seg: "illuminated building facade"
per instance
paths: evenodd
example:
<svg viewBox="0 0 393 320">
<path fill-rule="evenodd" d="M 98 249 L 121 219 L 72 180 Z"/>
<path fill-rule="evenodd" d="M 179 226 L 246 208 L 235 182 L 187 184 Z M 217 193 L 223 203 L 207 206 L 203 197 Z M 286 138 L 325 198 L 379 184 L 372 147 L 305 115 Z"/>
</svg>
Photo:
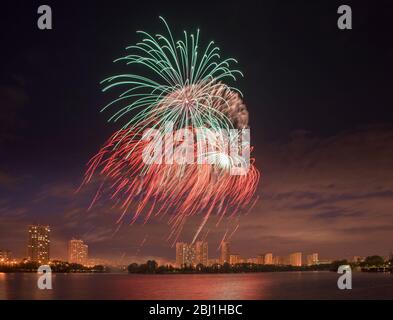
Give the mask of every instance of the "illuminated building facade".
<svg viewBox="0 0 393 320">
<path fill-rule="evenodd" d="M 176 242 L 176 265 L 179 267 L 194 265 L 195 265 L 196 256 L 195 253 L 195 246 L 187 243 L 182 242 L 178 242 L 177 244 Z"/>
<path fill-rule="evenodd" d="M 229 258 L 229 262 L 232 266 L 233 265 L 240 263 L 240 261 L 241 259 L 239 254 L 231 254 Z"/>
<path fill-rule="evenodd" d="M 208 264 L 208 243 L 203 241 L 197 241 L 195 244 L 195 264 L 202 264 L 205 266 L 209 265 Z"/>
<path fill-rule="evenodd" d="M 221 246 L 220 263 L 222 264 L 226 263 L 230 263 L 230 246 L 229 242 L 222 242 Z"/>
<path fill-rule="evenodd" d="M 292 266 L 302 266 L 302 253 L 300 252 L 297 252 L 290 254 L 289 259 L 289 264 Z"/>
<path fill-rule="evenodd" d="M 2 263 L 6 263 L 10 261 L 11 259 L 11 251 L 7 250 L 0 250 L 0 264 Z"/>
<path fill-rule="evenodd" d="M 314 253 L 307 255 L 307 265 L 310 266 L 318 264 L 319 260 L 318 257 L 318 253 Z"/>
<path fill-rule="evenodd" d="M 205 266 L 209 265 L 208 256 L 208 243 L 203 241 L 198 241 L 194 244 L 189 244 L 184 242 L 180 242 L 176 243 L 176 266 L 181 267 L 186 265 L 189 266 L 195 266 L 199 264 L 203 264 Z"/>
<path fill-rule="evenodd" d="M 267 265 L 269 265 L 273 264 L 273 254 L 271 253 L 266 253 L 264 256 L 264 261 L 263 263 Z"/>
<path fill-rule="evenodd" d="M 256 259 L 256 263 L 259 265 L 263 265 L 264 263 L 264 255 L 258 255 Z"/>
<path fill-rule="evenodd" d="M 88 245 L 87 245 L 81 240 L 73 239 L 69 241 L 68 246 L 68 262 L 73 263 L 85 265 L 88 263 Z"/>
<path fill-rule="evenodd" d="M 30 225 L 28 228 L 28 240 L 27 255 L 29 260 L 40 263 L 45 263 L 49 262 L 50 258 L 50 230 L 49 226 L 39 225 Z"/>
</svg>

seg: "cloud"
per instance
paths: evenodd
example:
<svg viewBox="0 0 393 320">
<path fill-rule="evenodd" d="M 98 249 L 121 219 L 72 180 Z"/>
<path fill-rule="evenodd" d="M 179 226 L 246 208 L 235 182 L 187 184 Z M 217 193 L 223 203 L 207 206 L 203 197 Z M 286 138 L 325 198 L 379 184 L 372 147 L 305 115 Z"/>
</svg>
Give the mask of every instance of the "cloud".
<svg viewBox="0 0 393 320">
<path fill-rule="evenodd" d="M 251 214 L 243 219 L 242 230 L 260 225 L 264 227 L 263 233 L 253 239 L 266 250 L 270 251 L 274 248 L 281 251 L 299 250 L 312 247 L 316 250 L 327 245 L 331 248 L 325 252 L 331 255 L 349 252 L 358 253 L 382 253 L 387 254 L 393 241 L 391 230 L 393 214 L 393 126 L 375 126 L 344 132 L 332 137 L 317 138 L 306 132 L 296 132 L 287 144 L 275 144 L 267 145 L 261 158 L 263 177 L 260 193 L 262 194 L 261 200 Z M 293 240 L 293 247 L 283 245 L 288 238 Z M 266 238 L 276 236 L 282 239 L 266 242 Z M 246 238 L 246 233 L 239 232 L 239 238 Z M 344 243 L 344 248 L 340 248 L 340 242 Z"/>
<path fill-rule="evenodd" d="M 236 223 L 225 219 L 216 227 L 217 218 L 212 220 L 201 234 L 208 234 L 210 257 L 218 256 L 217 246 L 225 233 L 231 233 L 236 225 L 241 224 L 231 241 L 233 250 L 245 256 L 254 256 L 262 252 L 272 252 L 276 254 L 286 254 L 294 251 L 319 252 L 322 258 L 335 258 L 343 256 L 375 254 L 389 254 L 393 240 L 393 126 L 374 126 L 340 133 L 331 137 L 316 137 L 308 132 L 294 132 L 287 143 L 271 143 L 258 146 L 258 163 L 263 174 L 259 190 L 260 199 L 249 215 L 240 217 Z M 80 237 L 89 243 L 92 254 L 96 257 L 119 259 L 124 253 L 128 257 L 141 256 L 162 257 L 174 260 L 174 249 L 167 240 L 169 229 L 166 219 L 156 219 L 145 225 L 141 224 L 128 225 L 130 220 L 128 215 L 121 226 L 115 223 L 121 213 L 112 207 L 113 202 L 103 200 L 88 211 L 89 204 L 95 192 L 90 189 L 75 193 L 79 182 L 69 177 L 31 190 L 30 198 L 26 197 L 19 203 L 11 205 L 10 201 L 0 201 L 1 230 L 11 235 L 11 239 L 19 239 L 19 247 L 15 247 L 15 252 L 24 252 L 25 230 L 19 226 L 36 221 L 44 221 L 52 226 L 53 252 L 56 257 L 66 257 L 67 241 L 73 237 Z M 202 217 L 197 215 L 187 221 L 179 240 L 190 241 Z M 138 249 L 142 240 L 148 234 L 148 240 L 142 248 Z M 0 177 L 0 181 L 8 179 Z"/>
</svg>

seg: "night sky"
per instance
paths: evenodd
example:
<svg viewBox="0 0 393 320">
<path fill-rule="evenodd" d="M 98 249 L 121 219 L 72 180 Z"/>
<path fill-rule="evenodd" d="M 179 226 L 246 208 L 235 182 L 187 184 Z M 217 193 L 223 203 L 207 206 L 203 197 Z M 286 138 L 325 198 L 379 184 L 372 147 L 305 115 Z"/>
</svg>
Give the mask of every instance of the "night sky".
<svg viewBox="0 0 393 320">
<path fill-rule="evenodd" d="M 392 42 L 393 6 L 390 1 L 235 1 L 181 1 L 112 1 L 14 1 L 2 5 L 0 91 L 0 249 L 11 249 L 15 257 L 24 257 L 27 238 L 27 225 L 31 223 L 49 224 L 52 228 L 52 257 L 66 258 L 66 241 L 73 237 L 80 237 L 89 244 L 91 257 L 131 260 L 151 258 L 174 259 L 174 249 L 164 240 L 169 228 L 164 222 L 154 221 L 147 225 L 122 226 L 116 233 L 118 212 L 110 208 L 111 204 L 102 204 L 87 212 L 92 195 L 91 189 L 75 193 L 82 180 L 86 163 L 112 133 L 119 128 L 117 124 L 107 123 L 110 113 L 99 112 L 115 95 L 102 92 L 99 82 L 108 76 L 127 71 L 129 67 L 111 62 L 125 53 L 124 48 L 140 40 L 136 30 L 143 30 L 153 33 L 164 32 L 158 16 L 164 16 L 177 37 L 185 30 L 192 31 L 200 27 L 202 43 L 214 40 L 221 50 L 224 57 L 236 57 L 245 76 L 237 81 L 250 114 L 251 137 L 255 150 L 256 163 L 263 176 L 258 191 L 260 200 L 250 214 L 240 218 L 240 227 L 232 240 L 233 251 L 248 257 L 267 252 L 282 255 L 295 251 L 319 252 L 322 259 L 375 254 L 388 255 L 393 248 L 393 49 Z M 53 12 L 53 30 L 38 30 L 37 25 L 37 7 L 42 4 L 50 4 Z M 342 4 L 352 5 L 353 30 L 337 29 L 337 7 Z M 226 227 L 225 223 L 209 234 L 210 255 L 215 256 L 218 243 Z M 180 240 L 191 241 L 196 222 L 190 219 Z M 146 237 L 143 248 L 137 249 Z"/>
</svg>

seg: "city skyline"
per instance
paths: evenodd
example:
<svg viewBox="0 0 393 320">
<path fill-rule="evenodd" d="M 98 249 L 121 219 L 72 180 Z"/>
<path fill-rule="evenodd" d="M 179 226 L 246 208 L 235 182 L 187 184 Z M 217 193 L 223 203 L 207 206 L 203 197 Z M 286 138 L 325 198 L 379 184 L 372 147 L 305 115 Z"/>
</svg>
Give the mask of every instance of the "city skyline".
<svg viewBox="0 0 393 320">
<path fill-rule="evenodd" d="M 302 252 L 288 252 L 285 254 L 280 254 L 269 252 L 250 255 L 248 256 L 241 253 L 231 251 L 231 243 L 227 241 L 221 242 L 214 256 L 209 256 L 208 241 L 196 241 L 195 243 L 177 242 L 174 247 L 175 253 L 173 257 L 167 259 L 162 257 L 156 257 L 156 260 L 162 265 L 170 264 L 179 267 L 186 265 L 191 265 L 195 266 L 199 264 L 207 266 L 215 264 L 221 264 L 228 263 L 232 265 L 239 263 L 250 263 L 264 265 L 281 265 L 304 266 L 310 266 L 322 263 L 329 263 L 335 260 L 346 259 L 349 261 L 358 262 L 363 260 L 365 256 L 354 255 L 349 257 L 331 257 L 328 259 L 320 259 L 320 254 L 315 252 L 306 253 Z M 26 256 L 20 257 L 13 255 L 12 251 L 5 248 L 0 248 L 0 262 L 29 260 L 41 263 L 58 260 L 85 265 L 95 265 L 99 264 L 110 265 L 126 264 L 132 262 L 136 262 L 135 257 L 128 257 L 128 261 L 98 258 L 97 257 L 91 258 L 88 253 L 88 245 L 82 240 L 74 237 L 67 241 L 67 257 L 50 257 L 50 239 L 49 234 L 51 230 L 50 226 L 46 225 L 29 225 L 27 228 L 28 236 Z M 144 257 L 140 256 L 138 260 L 143 262 Z M 391 252 L 387 255 L 382 255 L 386 258 L 391 256 Z M 155 259 L 151 256 L 144 259 Z"/>
</svg>

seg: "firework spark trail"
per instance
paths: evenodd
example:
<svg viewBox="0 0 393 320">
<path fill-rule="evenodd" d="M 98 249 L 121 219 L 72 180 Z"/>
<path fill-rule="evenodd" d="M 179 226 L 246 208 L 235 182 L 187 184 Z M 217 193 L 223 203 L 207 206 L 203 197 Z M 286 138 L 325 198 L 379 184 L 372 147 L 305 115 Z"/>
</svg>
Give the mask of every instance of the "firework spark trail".
<svg viewBox="0 0 393 320">
<path fill-rule="evenodd" d="M 221 219 L 227 212 L 229 207 L 245 208 L 250 202 L 255 191 L 259 178 L 259 172 L 252 163 L 246 176 L 235 176 L 230 174 L 225 166 L 204 164 L 198 165 L 168 165 L 164 164 L 148 166 L 143 177 L 138 174 L 145 167 L 141 153 L 146 143 L 133 138 L 134 134 L 125 129 L 121 132 L 117 132 L 90 162 L 83 183 L 88 184 L 96 173 L 104 177 L 112 192 L 111 198 L 117 201 L 124 199 L 120 203 L 122 214 L 118 221 L 123 220 L 133 201 L 137 207 L 131 220 L 131 224 L 136 222 L 139 217 L 144 213 L 144 224 L 150 219 L 157 204 L 162 207 L 155 214 L 165 214 L 170 209 L 176 213 L 170 217 L 169 222 L 172 226 L 172 236 L 177 237 L 184 222 L 184 218 L 204 212 L 204 218 L 195 235 L 194 240 L 199 233 L 214 210 L 218 209 Z M 129 153 L 130 149 L 134 149 L 133 153 Z M 140 190 L 145 190 L 141 196 Z M 113 145 L 117 146 L 113 150 Z M 237 213 L 232 211 L 232 215 Z"/>
<path fill-rule="evenodd" d="M 123 223 L 122 220 L 119 224 L 118 222 L 118 225 L 112 234 L 112 237 L 116 235 L 119 231 Z"/>
<path fill-rule="evenodd" d="M 168 239 L 176 241 L 188 217 L 200 214 L 204 216 L 194 236 L 195 241 L 213 213 L 219 216 L 218 225 L 225 216 L 233 217 L 247 208 L 251 202 L 259 181 L 260 175 L 254 164 L 254 159 L 250 159 L 247 174 L 241 175 L 232 175 L 230 171 L 242 161 L 236 156 L 227 154 L 228 141 L 223 141 L 214 134 L 215 130 L 248 129 L 248 113 L 239 90 L 226 84 L 226 80 L 234 80 L 243 74 L 230 66 L 237 60 L 230 58 L 221 61 L 218 48 L 211 41 L 200 55 L 199 32 L 189 35 L 185 31 L 183 39 L 175 41 L 171 31 L 165 20 L 160 17 L 166 27 L 168 38 L 160 34 L 154 36 L 142 31 L 137 32 L 144 37 L 141 42 L 127 48 L 131 53 L 116 60 L 131 66 L 138 65 L 146 69 L 153 76 L 149 78 L 142 74 L 121 74 L 109 77 L 102 82 L 104 92 L 116 88 L 122 91 L 117 98 L 104 107 L 102 111 L 114 107 L 118 108 L 108 121 L 116 121 L 127 116 L 126 124 L 114 134 L 93 158 L 89 161 L 82 185 L 86 185 L 96 178 L 102 180 L 90 207 L 107 193 L 121 211 L 118 223 L 123 221 L 132 208 L 131 225 L 142 219 L 144 224 L 154 217 L 160 219 L 173 211 L 168 220 L 170 231 Z M 208 163 L 188 164 L 180 163 L 160 164 L 146 164 L 142 159 L 143 152 L 152 147 L 142 138 L 147 129 L 164 128 L 165 134 L 173 130 L 205 128 L 213 129 L 213 133 L 205 136 L 215 149 L 202 152 Z M 230 137 L 230 142 L 238 142 L 239 137 Z M 197 150 L 201 143 L 197 140 L 193 148 Z M 168 123 L 172 124 L 172 128 L 165 128 Z M 252 147 L 248 146 L 248 151 L 252 152 Z M 165 149 L 169 148 L 165 142 Z"/>
<path fill-rule="evenodd" d="M 145 236 L 137 248 L 135 255 L 136 256 L 138 256 L 142 248 L 146 242 L 148 238 L 148 235 L 145 235 Z"/>
<path fill-rule="evenodd" d="M 240 225 L 239 222 L 234 229 L 228 237 L 228 241 L 230 241 L 231 240 L 233 236 L 236 232 L 238 229 Z"/>
<path fill-rule="evenodd" d="M 142 120 L 150 124 L 154 119 L 156 127 L 167 121 L 173 121 L 180 129 L 184 125 L 227 128 L 231 127 L 234 121 L 244 127 L 248 123 L 248 114 L 239 96 L 243 96 L 239 90 L 222 82 L 227 79 L 236 80 L 236 76 L 243 76 L 238 69 L 231 69 L 230 65 L 238 62 L 232 58 L 221 60 L 219 53 L 220 49 L 211 41 L 200 56 L 199 29 L 196 35 L 184 33 L 184 39 L 175 42 L 171 31 L 165 20 L 160 17 L 167 29 L 168 38 L 159 34 L 154 36 L 142 31 L 137 32 L 144 37 L 141 42 L 125 48 L 134 52 L 114 61 L 117 62 L 124 62 L 128 65 L 138 65 L 153 75 L 151 79 L 139 74 L 121 74 L 109 77 L 102 81 L 104 92 L 116 88 L 123 90 L 118 97 L 101 110 L 104 111 L 115 106 L 121 107 L 110 117 L 109 121 L 117 121 L 123 117 L 128 116 L 127 122 L 123 128 L 135 129 Z"/>
<path fill-rule="evenodd" d="M 226 231 L 221 240 L 217 249 L 218 252 L 222 247 L 224 242 L 226 242 L 226 238 L 228 231 L 228 229 L 226 229 Z"/>
<path fill-rule="evenodd" d="M 210 231 L 210 229 L 207 229 L 205 233 L 201 238 L 202 239 L 200 240 L 205 242 L 207 238 Z"/>
</svg>

